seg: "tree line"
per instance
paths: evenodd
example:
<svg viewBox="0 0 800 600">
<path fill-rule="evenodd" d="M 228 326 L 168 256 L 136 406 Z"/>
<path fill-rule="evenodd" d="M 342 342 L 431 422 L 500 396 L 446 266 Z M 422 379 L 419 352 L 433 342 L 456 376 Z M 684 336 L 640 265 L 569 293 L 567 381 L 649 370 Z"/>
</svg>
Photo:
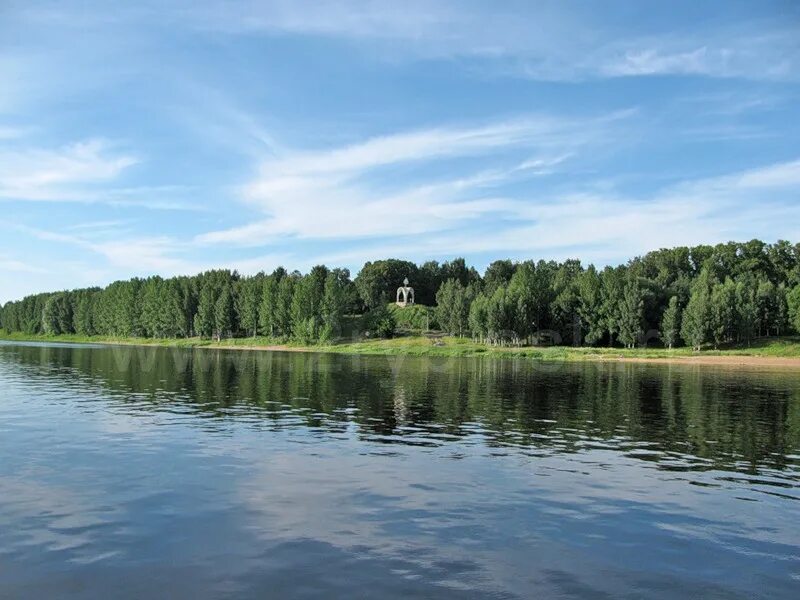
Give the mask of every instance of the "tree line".
<svg viewBox="0 0 800 600">
<path fill-rule="evenodd" d="M 33 295 L 0 307 L 0 327 L 9 332 L 163 338 L 192 337 L 214 338 L 257 336 L 308 343 L 325 342 L 344 336 L 349 324 L 358 324 L 357 331 L 378 336 L 392 336 L 397 325 L 397 311 L 387 310 L 399 284 L 408 276 L 419 304 L 432 307 L 423 315 L 415 315 L 414 322 L 493 345 L 544 343 L 635 347 L 659 339 L 666 347 L 685 345 L 696 348 L 800 331 L 800 245 L 782 241 L 772 244 L 757 241 L 661 249 L 633 259 L 623 265 L 598 268 L 573 259 L 562 262 L 495 260 L 482 275 L 460 258 L 442 264 L 432 260 L 421 265 L 392 258 L 366 263 L 354 280 L 348 270 L 316 266 L 305 275 L 279 268 L 272 273 L 243 277 L 235 271 L 213 270 L 191 277 L 131 279 L 96 288 Z"/>
</svg>

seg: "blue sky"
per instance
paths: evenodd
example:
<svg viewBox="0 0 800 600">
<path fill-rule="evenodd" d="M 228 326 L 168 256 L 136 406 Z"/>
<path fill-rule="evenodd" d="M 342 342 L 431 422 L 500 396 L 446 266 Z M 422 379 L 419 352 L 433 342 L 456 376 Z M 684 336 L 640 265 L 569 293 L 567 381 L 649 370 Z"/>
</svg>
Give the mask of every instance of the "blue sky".
<svg viewBox="0 0 800 600">
<path fill-rule="evenodd" d="M 193 273 L 212 267 L 232 267 L 248 274 L 282 265 L 303 270 L 319 262 L 358 270 L 365 260 L 391 256 L 419 261 L 463 256 L 481 268 L 495 258 L 580 258 L 600 264 L 616 263 L 658 247 L 756 238 L 800 240 L 800 2 L 469 2 L 146 1 L 131 3 L 1 0 L 0 19 L 0 302 L 39 291 L 98 285 L 135 275 Z"/>
</svg>

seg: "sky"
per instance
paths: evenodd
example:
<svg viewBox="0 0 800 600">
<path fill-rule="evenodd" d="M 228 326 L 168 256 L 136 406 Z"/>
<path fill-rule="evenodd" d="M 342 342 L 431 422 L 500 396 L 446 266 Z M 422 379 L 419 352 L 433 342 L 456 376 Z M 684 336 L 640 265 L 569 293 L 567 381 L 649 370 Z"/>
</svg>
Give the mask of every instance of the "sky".
<svg viewBox="0 0 800 600">
<path fill-rule="evenodd" d="M 365 261 L 393 257 L 421 262 L 462 256 L 481 270 L 494 259 L 582 259 L 585 264 L 617 264 L 659 247 L 753 239 L 800 241 L 800 1 L 681 1 L 483 2 L 469 0 L 341 1 L 143 0 L 139 2 L 0 0 L 0 303 L 37 292 L 101 285 L 130 276 L 192 274 L 211 268 L 233 268 L 248 274 L 281 266 L 305 271 L 317 263 L 350 268 L 354 275 Z"/>
</svg>

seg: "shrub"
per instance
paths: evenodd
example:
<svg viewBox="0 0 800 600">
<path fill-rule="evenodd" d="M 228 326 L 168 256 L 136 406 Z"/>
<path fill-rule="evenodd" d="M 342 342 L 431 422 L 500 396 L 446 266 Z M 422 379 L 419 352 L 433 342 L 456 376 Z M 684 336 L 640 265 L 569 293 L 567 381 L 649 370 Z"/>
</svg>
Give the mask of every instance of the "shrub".
<svg viewBox="0 0 800 600">
<path fill-rule="evenodd" d="M 434 314 L 434 309 L 428 306 L 417 304 L 411 305 L 404 307 L 400 307 L 395 304 L 389 304 L 387 307 L 389 313 L 394 317 L 397 327 L 401 329 L 424 331 L 438 327 Z"/>
</svg>

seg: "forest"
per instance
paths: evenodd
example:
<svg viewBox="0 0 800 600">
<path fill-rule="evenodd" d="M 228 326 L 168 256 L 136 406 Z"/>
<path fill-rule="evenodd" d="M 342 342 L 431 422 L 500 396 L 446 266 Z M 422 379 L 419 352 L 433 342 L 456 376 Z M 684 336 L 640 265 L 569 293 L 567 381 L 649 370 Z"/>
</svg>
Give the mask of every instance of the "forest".
<svg viewBox="0 0 800 600">
<path fill-rule="evenodd" d="M 421 265 L 393 258 L 366 263 L 354 279 L 348 270 L 315 265 L 306 275 L 280 267 L 272 273 L 243 276 L 231 270 L 213 270 L 194 276 L 137 278 L 112 283 L 106 287 L 36 294 L 0 307 L 0 329 L 31 335 L 79 334 L 83 336 L 216 339 L 261 336 L 275 340 L 312 344 L 367 337 L 390 337 L 398 331 L 438 330 L 454 336 L 467 336 L 488 345 L 653 346 L 674 347 L 684 345 L 697 350 L 732 342 L 747 343 L 756 338 L 800 333 L 800 244 L 779 241 L 773 244 L 756 241 L 660 249 L 632 259 L 626 264 L 601 268 L 572 259 L 561 262 L 496 260 L 481 274 L 461 258 L 442 263 L 430 261 Z M 399 309 L 392 303 L 396 289 L 407 276 L 415 290 L 417 305 Z"/>
</svg>

